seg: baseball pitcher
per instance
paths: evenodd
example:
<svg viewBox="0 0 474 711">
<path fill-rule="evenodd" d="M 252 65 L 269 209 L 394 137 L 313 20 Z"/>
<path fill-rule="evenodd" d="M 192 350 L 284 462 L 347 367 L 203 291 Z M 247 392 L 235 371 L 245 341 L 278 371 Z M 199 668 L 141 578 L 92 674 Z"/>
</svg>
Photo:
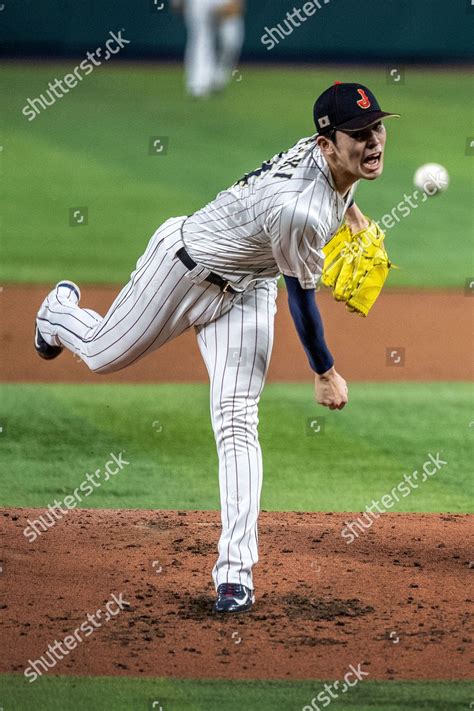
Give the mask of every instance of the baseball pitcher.
<svg viewBox="0 0 474 711">
<path fill-rule="evenodd" d="M 60 281 L 43 302 L 36 318 L 35 347 L 42 359 L 54 359 L 65 347 L 79 356 L 91 370 L 101 375 L 129 366 L 193 326 L 210 379 L 211 417 L 218 455 L 222 530 L 218 546 L 218 557 L 212 573 L 217 593 L 214 611 L 226 613 L 249 611 L 254 601 L 253 567 L 258 559 L 257 523 L 262 483 L 262 459 L 258 436 L 258 406 L 271 355 L 278 276 L 284 274 L 292 317 L 315 377 L 316 402 L 331 409 L 342 409 L 348 401 L 348 385 L 334 367 L 334 359 L 325 341 L 322 321 L 315 299 L 315 289 L 321 278 L 350 309 L 366 316 L 382 286 L 390 265 L 383 244 L 383 233 L 354 205 L 354 192 L 359 179 L 373 181 L 383 173 L 386 130 L 382 119 L 396 115 L 382 112 L 373 93 L 363 85 L 337 83 L 325 91 L 313 105 L 317 134 L 303 139 L 250 172 L 193 215 L 171 218 L 157 229 L 131 275 L 129 283 L 121 290 L 105 316 L 79 306 L 80 290 L 72 281 Z"/>
</svg>

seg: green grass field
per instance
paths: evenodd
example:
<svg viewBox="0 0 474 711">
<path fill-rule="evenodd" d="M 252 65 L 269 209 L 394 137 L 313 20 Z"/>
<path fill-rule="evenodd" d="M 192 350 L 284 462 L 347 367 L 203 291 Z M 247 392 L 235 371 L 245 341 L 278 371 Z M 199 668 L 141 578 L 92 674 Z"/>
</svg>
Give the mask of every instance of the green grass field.
<svg viewBox="0 0 474 711">
<path fill-rule="evenodd" d="M 41 507 L 69 493 L 83 481 L 86 474 L 104 466 L 112 451 L 130 463 L 83 501 L 87 508 L 218 509 L 217 460 L 208 414 L 208 389 L 206 385 L 120 385 L 76 386 L 72 385 L 2 385 L 0 389 L 4 429 L 1 438 L 3 468 L 1 498 L 2 505 Z M 474 429 L 470 427 L 474 386 L 462 383 L 394 384 L 358 384 L 351 386 L 351 403 L 341 412 L 327 411 L 313 403 L 312 385 L 268 384 L 263 394 L 260 411 L 260 428 L 265 470 L 262 507 L 271 510 L 360 511 L 375 498 L 389 492 L 407 474 L 420 469 L 430 453 L 448 463 L 394 507 L 394 511 L 439 511 L 468 512 L 472 510 L 471 466 Z"/>
<path fill-rule="evenodd" d="M 101 711 L 106 708 L 115 711 L 169 711 L 273 711 L 314 711 L 311 701 L 323 688 L 324 682 L 235 682 L 156 679 L 112 678 L 83 678 L 53 677 L 43 678 L 33 684 L 16 675 L 5 676 L 2 697 L 5 710 L 25 711 L 32 708 L 36 711 L 62 711 L 67 708 L 77 711 Z M 336 711 L 414 711 L 419 709 L 429 711 L 463 711 L 470 708 L 469 704 L 474 694 L 474 684 L 457 682 L 407 682 L 403 683 L 364 681 L 333 702 Z"/>
<path fill-rule="evenodd" d="M 407 69 L 405 85 L 386 84 L 385 69 L 301 68 L 273 69 L 241 67 L 241 78 L 228 93 L 199 104 L 183 97 L 181 67 L 153 65 L 108 65 L 97 69 L 84 82 L 30 122 L 21 112 L 27 100 L 43 93 L 53 78 L 64 76 L 74 65 L 73 60 L 61 63 L 9 64 L 0 69 L 3 97 L 2 117 L 3 209 L 3 234 L 0 282 L 53 282 L 65 277 L 85 282 L 125 282 L 154 229 L 168 217 L 193 212 L 265 159 L 294 143 L 299 137 L 313 134 L 312 104 L 317 95 L 336 79 L 369 84 L 384 106 L 403 115 L 387 124 L 389 133 L 385 174 L 376 184 L 360 186 L 359 201 L 365 212 L 378 220 L 414 191 L 412 179 L 416 167 L 427 162 L 440 162 L 448 168 L 452 180 L 448 193 L 422 203 L 389 232 L 387 244 L 391 258 L 402 270 L 390 274 L 390 286 L 442 286 L 461 288 L 474 271 L 471 223 L 472 158 L 465 155 L 467 137 L 473 134 L 464 101 L 471 88 L 468 71 Z M 169 137 L 167 155 L 148 155 L 150 136 Z M 88 225 L 70 227 L 69 208 L 88 207 Z"/>
</svg>

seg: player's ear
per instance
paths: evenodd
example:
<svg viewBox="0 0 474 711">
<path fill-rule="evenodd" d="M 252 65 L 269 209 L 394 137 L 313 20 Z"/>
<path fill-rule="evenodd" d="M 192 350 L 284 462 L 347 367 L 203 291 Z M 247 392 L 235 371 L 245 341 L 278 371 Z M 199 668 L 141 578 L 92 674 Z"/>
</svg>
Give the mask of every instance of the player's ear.
<svg viewBox="0 0 474 711">
<path fill-rule="evenodd" d="M 327 136 L 317 135 L 316 142 L 325 156 L 334 154 L 335 150 L 335 146 L 333 141 Z"/>
</svg>

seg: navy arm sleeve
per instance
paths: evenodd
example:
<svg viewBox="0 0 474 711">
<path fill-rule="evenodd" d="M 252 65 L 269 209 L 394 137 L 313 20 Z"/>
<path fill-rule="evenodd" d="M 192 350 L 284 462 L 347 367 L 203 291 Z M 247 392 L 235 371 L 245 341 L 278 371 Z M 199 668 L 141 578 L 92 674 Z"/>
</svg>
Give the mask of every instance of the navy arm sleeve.
<svg viewBox="0 0 474 711">
<path fill-rule="evenodd" d="M 324 331 L 321 316 L 315 300 L 315 290 L 302 288 L 297 278 L 283 275 L 287 288 L 290 312 L 300 339 L 302 343 L 312 369 L 319 374 L 323 374 L 333 366 L 334 360 L 326 344 L 324 337 Z"/>
</svg>

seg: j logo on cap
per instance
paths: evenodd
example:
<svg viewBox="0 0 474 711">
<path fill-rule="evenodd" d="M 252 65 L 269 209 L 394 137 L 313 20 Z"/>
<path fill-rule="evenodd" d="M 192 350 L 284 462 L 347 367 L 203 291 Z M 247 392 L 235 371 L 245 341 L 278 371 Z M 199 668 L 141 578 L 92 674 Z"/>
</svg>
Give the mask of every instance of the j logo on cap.
<svg viewBox="0 0 474 711">
<path fill-rule="evenodd" d="M 358 106 L 363 109 L 367 109 L 371 107 L 371 103 L 370 100 L 363 89 L 360 88 L 357 90 L 361 97 L 362 97 L 357 103 Z"/>
</svg>

